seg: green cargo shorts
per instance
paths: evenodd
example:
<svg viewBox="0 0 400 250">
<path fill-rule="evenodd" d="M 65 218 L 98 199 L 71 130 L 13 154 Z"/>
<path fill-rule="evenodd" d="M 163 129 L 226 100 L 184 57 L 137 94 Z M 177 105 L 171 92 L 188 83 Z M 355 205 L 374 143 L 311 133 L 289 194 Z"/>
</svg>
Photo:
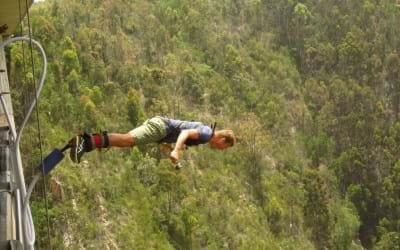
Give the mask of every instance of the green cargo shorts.
<svg viewBox="0 0 400 250">
<path fill-rule="evenodd" d="M 161 117 L 154 117 L 152 118 L 147 120 L 140 126 L 130 131 L 129 133 L 133 135 L 135 143 L 135 145 L 142 145 L 150 143 L 156 143 L 165 137 L 167 133 L 167 126 Z"/>
</svg>

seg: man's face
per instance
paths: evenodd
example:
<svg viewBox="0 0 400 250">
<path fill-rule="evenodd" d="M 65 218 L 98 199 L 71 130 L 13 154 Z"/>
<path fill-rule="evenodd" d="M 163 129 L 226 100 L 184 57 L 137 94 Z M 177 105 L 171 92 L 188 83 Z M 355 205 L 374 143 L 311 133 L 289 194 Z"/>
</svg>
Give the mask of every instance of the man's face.
<svg viewBox="0 0 400 250">
<path fill-rule="evenodd" d="M 214 149 L 217 149 L 222 150 L 227 148 L 231 145 L 227 143 L 223 137 L 222 137 L 220 138 L 219 138 L 211 143 L 210 142 L 210 147 Z"/>
</svg>

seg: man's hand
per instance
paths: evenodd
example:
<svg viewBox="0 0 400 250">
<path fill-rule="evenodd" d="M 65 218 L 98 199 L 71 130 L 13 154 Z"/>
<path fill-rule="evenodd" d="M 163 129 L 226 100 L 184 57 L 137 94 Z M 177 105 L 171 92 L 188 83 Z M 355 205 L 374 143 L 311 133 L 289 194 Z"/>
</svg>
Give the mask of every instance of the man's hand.
<svg viewBox="0 0 400 250">
<path fill-rule="evenodd" d="M 176 165 L 178 163 L 179 159 L 179 152 L 177 150 L 173 150 L 170 155 L 170 159 L 173 164 Z"/>
<path fill-rule="evenodd" d="M 162 143 L 160 147 L 160 150 L 162 154 L 164 157 L 168 157 L 172 151 L 173 149 L 171 144 L 163 143 Z"/>
</svg>

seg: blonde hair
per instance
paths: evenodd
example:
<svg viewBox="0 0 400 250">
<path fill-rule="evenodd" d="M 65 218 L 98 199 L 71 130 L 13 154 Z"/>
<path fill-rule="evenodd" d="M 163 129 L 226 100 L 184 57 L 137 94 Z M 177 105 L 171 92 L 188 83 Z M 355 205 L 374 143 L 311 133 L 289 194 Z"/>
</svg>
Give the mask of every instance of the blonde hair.
<svg viewBox="0 0 400 250">
<path fill-rule="evenodd" d="M 216 131 L 215 134 L 220 137 L 223 137 L 226 143 L 227 143 L 231 146 L 233 146 L 234 145 L 236 140 L 235 137 L 234 132 L 231 130 L 218 130 L 220 131 Z"/>
</svg>

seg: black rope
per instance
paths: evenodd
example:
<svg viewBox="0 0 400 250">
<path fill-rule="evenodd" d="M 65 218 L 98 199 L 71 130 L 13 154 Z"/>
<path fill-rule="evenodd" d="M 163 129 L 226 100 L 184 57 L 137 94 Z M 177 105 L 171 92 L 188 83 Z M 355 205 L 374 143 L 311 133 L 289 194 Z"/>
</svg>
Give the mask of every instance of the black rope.
<svg viewBox="0 0 400 250">
<path fill-rule="evenodd" d="M 212 137 L 214 135 L 217 123 L 218 122 L 214 122 L 211 126 L 212 132 Z"/>
<path fill-rule="evenodd" d="M 33 54 L 32 37 L 30 18 L 28 4 L 27 0 L 25 0 L 27 17 L 28 23 L 28 29 L 30 41 L 29 44 L 31 57 L 31 61 L 33 80 L 35 92 L 35 99 L 36 103 L 35 107 L 37 122 L 38 135 L 39 143 L 40 154 L 40 158 L 42 165 L 42 173 L 44 189 L 44 196 L 46 212 L 47 226 L 47 230 L 49 245 L 50 249 L 52 249 L 50 233 L 50 223 L 48 207 L 47 192 L 46 177 L 44 174 L 43 154 L 42 145 L 41 132 L 40 128 L 40 124 L 38 98 L 37 88 L 35 78 L 35 71 Z"/>
<path fill-rule="evenodd" d="M 26 84 L 28 81 L 26 73 L 27 72 L 26 65 L 25 45 L 25 41 L 21 41 L 22 59 L 23 69 L 22 67 L 23 79 Z M 20 101 L 22 102 L 23 110 L 25 112 L 21 113 L 25 115 L 28 108 L 28 102 L 25 100 L 28 100 L 29 94 L 31 91 L 30 92 L 28 88 L 28 91 L 23 91 L 23 93 L 21 93 Z M 18 1 L 19 11 L 19 15 L 20 31 L 20 35 L 22 36 L 24 32 L 23 31 L 23 22 L 21 6 L 21 0 Z M 33 141 L 32 136 L 29 136 L 29 145 L 33 145 Z M 34 168 L 31 174 L 32 178 L 33 177 L 35 173 Z M 16 89 L 20 87 L 16 84 Z"/>
</svg>

